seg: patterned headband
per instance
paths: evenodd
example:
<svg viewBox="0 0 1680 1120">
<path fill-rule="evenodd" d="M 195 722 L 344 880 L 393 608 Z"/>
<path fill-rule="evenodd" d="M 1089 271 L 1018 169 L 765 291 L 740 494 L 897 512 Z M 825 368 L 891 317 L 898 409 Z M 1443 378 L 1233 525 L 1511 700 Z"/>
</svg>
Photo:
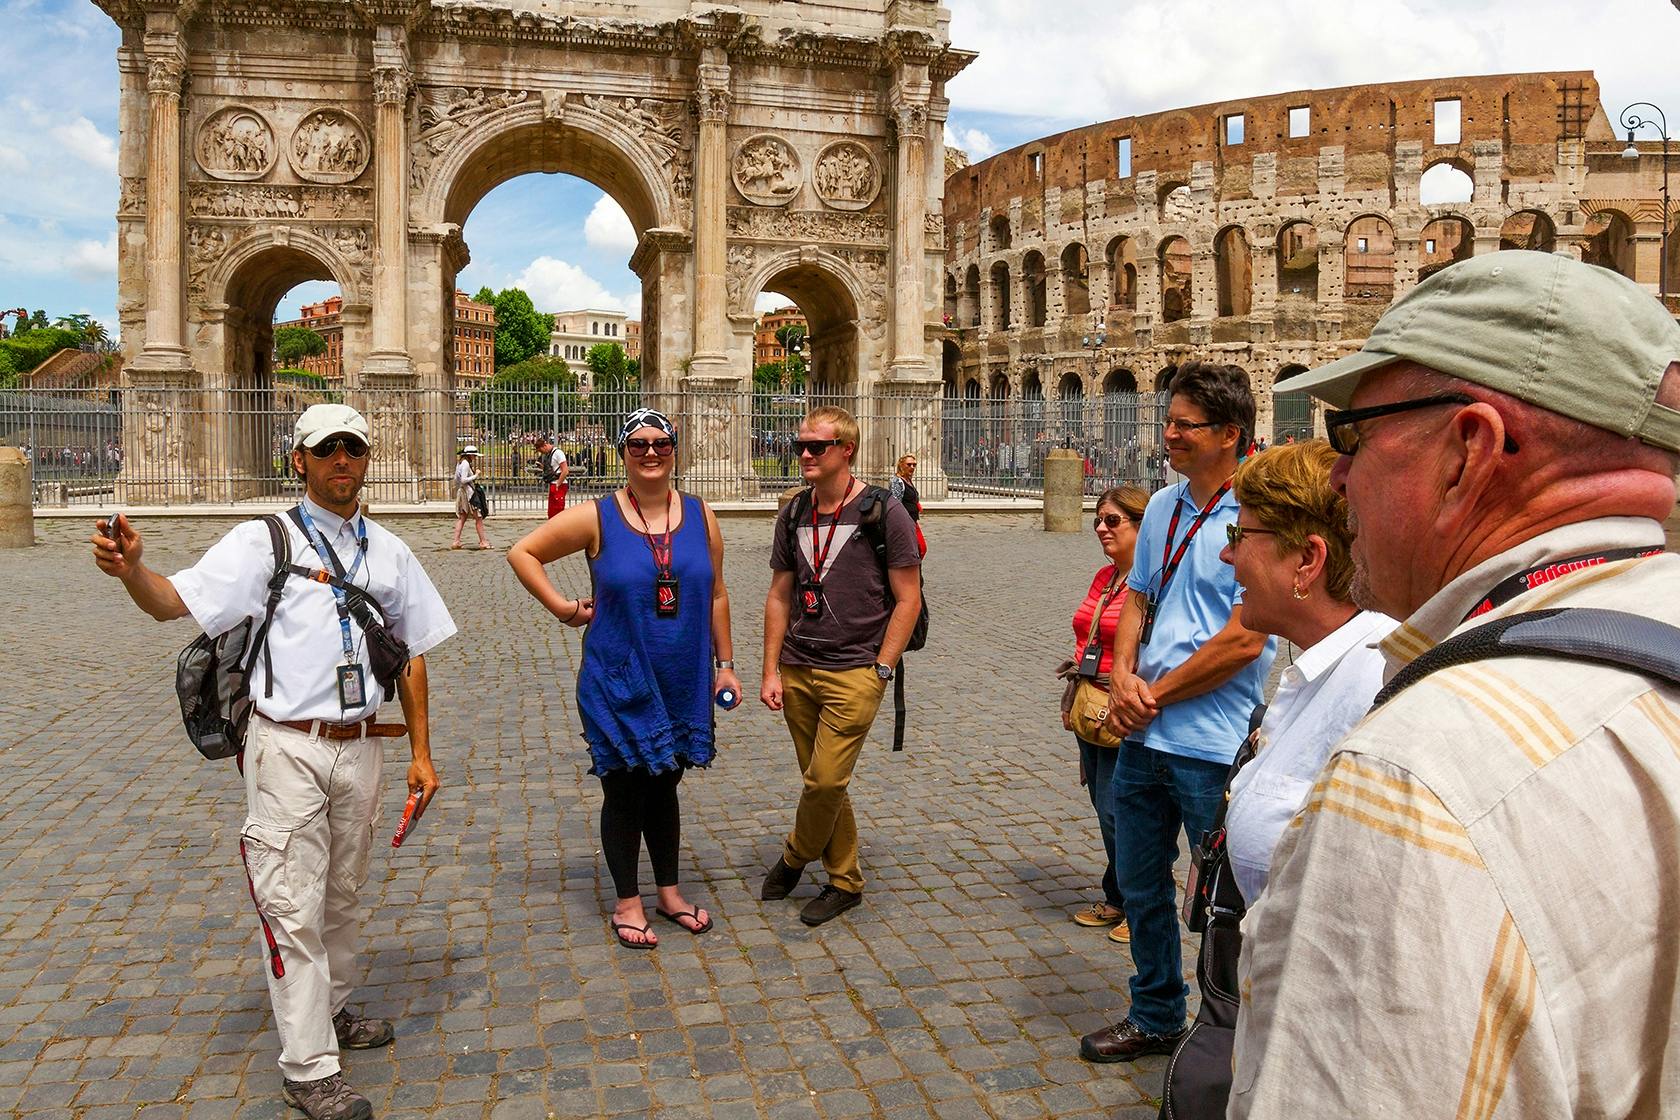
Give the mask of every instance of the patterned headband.
<svg viewBox="0 0 1680 1120">
<path fill-rule="evenodd" d="M 642 427 L 653 427 L 664 431 L 676 443 L 677 434 L 674 425 L 663 413 L 651 408 L 640 408 L 631 413 L 626 419 L 617 437 L 615 446 L 622 452 L 631 433 Z"/>
</svg>

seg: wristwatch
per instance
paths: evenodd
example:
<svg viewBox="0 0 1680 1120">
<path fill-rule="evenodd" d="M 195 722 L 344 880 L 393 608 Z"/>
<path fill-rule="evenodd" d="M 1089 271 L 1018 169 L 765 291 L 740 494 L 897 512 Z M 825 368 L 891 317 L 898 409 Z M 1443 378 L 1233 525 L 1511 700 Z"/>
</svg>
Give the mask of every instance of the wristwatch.
<svg viewBox="0 0 1680 1120">
<path fill-rule="evenodd" d="M 888 665 L 880 663 L 876 663 L 873 667 L 876 674 L 882 682 L 891 682 L 894 678 L 894 668 Z"/>
<path fill-rule="evenodd" d="M 718 669 L 729 669 L 733 670 L 735 667 L 735 662 L 731 659 L 719 659 L 714 661 L 714 667 Z"/>
</svg>

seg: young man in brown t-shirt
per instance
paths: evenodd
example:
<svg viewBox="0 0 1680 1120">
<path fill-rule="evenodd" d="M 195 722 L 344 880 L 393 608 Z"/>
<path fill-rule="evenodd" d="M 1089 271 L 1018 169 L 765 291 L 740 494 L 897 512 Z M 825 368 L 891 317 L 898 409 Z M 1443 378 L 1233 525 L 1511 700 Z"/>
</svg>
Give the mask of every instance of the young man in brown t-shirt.
<svg viewBox="0 0 1680 1120">
<path fill-rule="evenodd" d="M 860 903 L 863 881 L 857 859 L 857 832 L 847 790 L 858 755 L 919 614 L 921 605 L 920 560 L 913 522 L 901 504 L 888 498 L 885 509 L 886 570 L 860 524 L 859 505 L 867 487 L 851 474 L 859 438 L 857 422 L 844 408 L 822 407 L 806 415 L 793 446 L 811 493 L 807 500 L 790 503 L 777 518 L 770 558 L 773 575 L 765 610 L 762 702 L 786 718 L 802 771 L 803 784 L 794 827 L 763 883 L 761 899 L 784 899 L 800 879 L 805 864 L 820 858 L 831 880 L 801 911 L 800 920 L 815 927 Z M 802 522 L 789 528 L 797 510 Z"/>
</svg>

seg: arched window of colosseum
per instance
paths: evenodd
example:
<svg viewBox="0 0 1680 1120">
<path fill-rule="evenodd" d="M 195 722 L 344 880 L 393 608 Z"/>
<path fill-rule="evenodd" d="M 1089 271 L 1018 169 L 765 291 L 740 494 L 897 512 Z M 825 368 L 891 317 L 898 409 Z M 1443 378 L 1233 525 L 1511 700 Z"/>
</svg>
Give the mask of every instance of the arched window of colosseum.
<svg viewBox="0 0 1680 1120">
<path fill-rule="evenodd" d="M 1298 391 L 1272 393 L 1272 442 L 1274 446 L 1291 440 L 1299 441 L 1313 438 L 1313 426 L 1314 410 L 1313 399 L 1308 392 Z M 1279 370 L 1274 380 L 1274 384 L 1306 371 L 1307 367 L 1300 365 L 1286 365 Z"/>
<path fill-rule="evenodd" d="M 1419 201 L 1426 206 L 1468 203 L 1473 199 L 1474 183 L 1467 169 L 1454 161 L 1444 160 L 1433 164 L 1422 172 L 1419 183 Z"/>
<path fill-rule="evenodd" d="M 1252 305 L 1252 258 L 1246 234 L 1241 227 L 1232 226 L 1221 232 L 1215 239 L 1215 253 L 1217 296 L 1217 314 L 1222 317 L 1248 315 Z"/>
<path fill-rule="evenodd" d="M 1160 393 L 1169 392 L 1172 380 L 1176 376 L 1178 369 L 1177 364 L 1168 364 L 1159 371 L 1155 379 L 1154 386 L 1155 392 Z"/>
<path fill-rule="evenodd" d="M 1355 220 L 1347 228 L 1345 238 L 1345 300 L 1385 304 L 1392 301 L 1394 293 L 1395 238 L 1392 225 L 1383 217 L 1368 215 Z"/>
<path fill-rule="evenodd" d="M 978 379 L 971 377 L 964 384 L 964 401 L 977 404 L 981 398 L 981 387 Z"/>
<path fill-rule="evenodd" d="M 1045 412 L 1045 396 L 1042 381 L 1037 370 L 1029 370 L 1023 378 L 1021 398 L 1023 418 L 1031 425 L 1037 426 L 1043 423 Z M 1036 434 L 1036 430 L 1028 434 Z"/>
<path fill-rule="evenodd" d="M 945 286 L 944 315 L 945 324 L 950 327 L 958 326 L 958 287 L 956 277 L 951 274 L 947 274 Z"/>
<path fill-rule="evenodd" d="M 1447 216 L 1428 223 L 1420 233 L 1420 264 L 1418 278 L 1421 281 L 1453 263 L 1468 259 L 1474 254 L 1474 235 L 1472 227 L 1465 219 Z"/>
<path fill-rule="evenodd" d="M 1159 254 L 1161 285 L 1162 321 L 1168 324 L 1189 317 L 1192 309 L 1191 274 L 1192 255 L 1189 243 L 1184 237 L 1165 238 L 1160 247 Z"/>
<path fill-rule="evenodd" d="M 1549 216 L 1540 211 L 1521 211 L 1507 218 L 1501 228 L 1500 250 L 1531 250 L 1543 252 L 1554 252 L 1556 243 L 1555 228 Z"/>
<path fill-rule="evenodd" d="M 981 308 L 980 275 L 978 266 L 971 264 L 966 272 L 963 297 L 966 304 L 965 313 L 960 317 L 963 325 L 977 327 L 981 325 Z"/>
<path fill-rule="evenodd" d="M 1060 378 L 1057 389 L 1058 415 L 1060 428 L 1059 441 L 1064 446 L 1084 444 L 1083 421 L 1085 391 L 1083 382 L 1077 373 L 1067 372 Z"/>
<path fill-rule="evenodd" d="M 1008 250 L 1011 246 L 1011 235 L 1009 219 L 1006 215 L 999 214 L 993 216 L 990 223 L 991 247 L 993 251 Z"/>
<path fill-rule="evenodd" d="M 1588 219 L 1582 244 L 1582 259 L 1588 263 L 1609 269 L 1631 278 L 1634 273 L 1633 225 L 1627 215 L 1618 210 L 1604 209 L 1592 214 Z"/>
<path fill-rule="evenodd" d="M 1137 381 L 1133 370 L 1121 367 L 1113 370 L 1105 378 L 1103 391 L 1105 395 L 1122 394 L 1135 394 L 1137 390 Z"/>
<path fill-rule="evenodd" d="M 1089 288 L 1088 258 L 1084 245 L 1075 242 L 1064 249 L 1061 256 L 1062 279 L 1064 296 L 1064 314 L 1069 317 L 1084 317 L 1089 315 L 1091 308 Z"/>
<path fill-rule="evenodd" d="M 1011 329 L 1011 301 L 1009 269 L 1006 263 L 999 261 L 991 268 L 991 292 L 993 315 L 993 325 L 995 329 L 1006 330 Z"/>
<path fill-rule="evenodd" d="M 1046 270 L 1043 256 L 1035 250 L 1028 253 L 1023 260 L 1023 280 L 1026 299 L 1026 325 L 1035 328 L 1044 326 L 1046 322 Z"/>
<path fill-rule="evenodd" d="M 1318 297 L 1318 280 L 1319 272 L 1317 229 L 1310 222 L 1294 222 L 1284 227 L 1279 234 L 1277 245 L 1278 291 L 1279 299 L 1301 299 L 1315 302 Z"/>
<path fill-rule="evenodd" d="M 1007 375 L 1001 372 L 993 375 L 988 395 L 991 400 L 1000 402 L 1008 400 L 1010 394 L 1010 385 Z"/>
<path fill-rule="evenodd" d="M 942 375 L 947 396 L 953 396 L 957 382 L 960 376 L 961 358 L 961 348 L 952 340 L 948 338 L 942 341 Z"/>
<path fill-rule="evenodd" d="M 1159 197 L 1160 221 L 1164 224 L 1189 224 L 1193 215 L 1193 197 L 1187 184 L 1168 182 L 1161 185 Z"/>
<path fill-rule="evenodd" d="M 1109 244 L 1105 253 L 1111 289 L 1109 304 L 1111 309 L 1131 311 L 1136 309 L 1137 291 L 1136 245 L 1131 238 L 1121 236 L 1113 239 Z"/>
</svg>

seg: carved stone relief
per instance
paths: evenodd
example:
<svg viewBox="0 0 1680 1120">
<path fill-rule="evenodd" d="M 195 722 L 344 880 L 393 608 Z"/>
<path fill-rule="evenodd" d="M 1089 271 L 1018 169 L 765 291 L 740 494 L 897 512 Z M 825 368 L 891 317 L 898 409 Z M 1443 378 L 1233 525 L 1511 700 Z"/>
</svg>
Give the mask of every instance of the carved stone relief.
<svg viewBox="0 0 1680 1120">
<path fill-rule="evenodd" d="M 226 181 L 249 181 L 265 177 L 274 165 L 278 152 L 273 130 L 264 118 L 254 110 L 241 106 L 228 106 L 211 115 L 200 127 L 195 148 L 198 164 L 209 176 Z"/>
<path fill-rule="evenodd" d="M 889 232 L 885 217 L 878 214 L 823 211 L 783 211 L 731 206 L 727 214 L 728 233 L 733 238 L 796 241 L 806 243 L 843 243 L 886 244 Z"/>
<path fill-rule="evenodd" d="M 234 236 L 228 231 L 216 226 L 206 227 L 193 225 L 187 229 L 187 253 L 188 291 L 197 299 L 204 298 L 208 272 L 224 256 L 234 241 Z"/>
<path fill-rule="evenodd" d="M 630 97 L 618 98 L 599 95 L 586 95 L 583 100 L 587 107 L 617 120 L 626 125 L 632 133 L 662 156 L 670 156 L 683 147 L 683 111 L 680 106 L 649 98 L 638 99 Z"/>
<path fill-rule="evenodd" d="M 372 292 L 373 264 L 369 233 L 364 227 L 340 226 L 316 226 L 310 231 L 332 245 L 344 262 L 357 276 L 359 286 L 364 293 Z"/>
<path fill-rule="evenodd" d="M 224 186 L 207 183 L 193 183 L 188 188 L 188 213 L 193 218 L 304 218 L 322 220 L 371 217 L 371 195 L 366 189 L 349 187 L 275 186 Z"/>
<path fill-rule="evenodd" d="M 867 208 L 878 196 L 882 182 L 880 171 L 869 149 L 855 140 L 839 140 L 825 147 L 817 157 L 813 174 L 813 183 L 817 195 L 828 206 L 842 210 L 861 210 Z"/>
<path fill-rule="evenodd" d="M 144 217 L 146 202 L 146 180 L 142 177 L 123 177 L 120 181 L 120 191 L 117 212 L 118 219 L 135 219 Z"/>
<path fill-rule="evenodd" d="M 756 266 L 756 251 L 752 246 L 733 245 L 728 248 L 727 257 L 726 277 L 728 301 L 732 308 L 744 308 L 748 295 L 745 289 L 753 271 Z"/>
<path fill-rule="evenodd" d="M 789 202 L 798 194 L 803 178 L 802 167 L 797 154 L 784 140 L 772 135 L 761 135 L 749 139 L 740 146 L 733 162 L 733 182 L 743 198 L 763 205 L 782 206 Z"/>
<path fill-rule="evenodd" d="M 312 182 L 334 184 L 350 182 L 362 174 L 368 165 L 370 146 L 366 131 L 356 119 L 342 110 L 327 108 L 308 113 L 294 130 L 287 150 L 290 164 L 299 177 Z"/>
<path fill-rule="evenodd" d="M 437 158 L 450 148 L 473 126 L 494 113 L 524 103 L 532 95 L 527 91 L 487 91 L 482 88 L 455 88 L 422 91 L 419 113 L 420 128 L 411 146 L 411 188 L 418 189 L 424 185 Z"/>
</svg>

